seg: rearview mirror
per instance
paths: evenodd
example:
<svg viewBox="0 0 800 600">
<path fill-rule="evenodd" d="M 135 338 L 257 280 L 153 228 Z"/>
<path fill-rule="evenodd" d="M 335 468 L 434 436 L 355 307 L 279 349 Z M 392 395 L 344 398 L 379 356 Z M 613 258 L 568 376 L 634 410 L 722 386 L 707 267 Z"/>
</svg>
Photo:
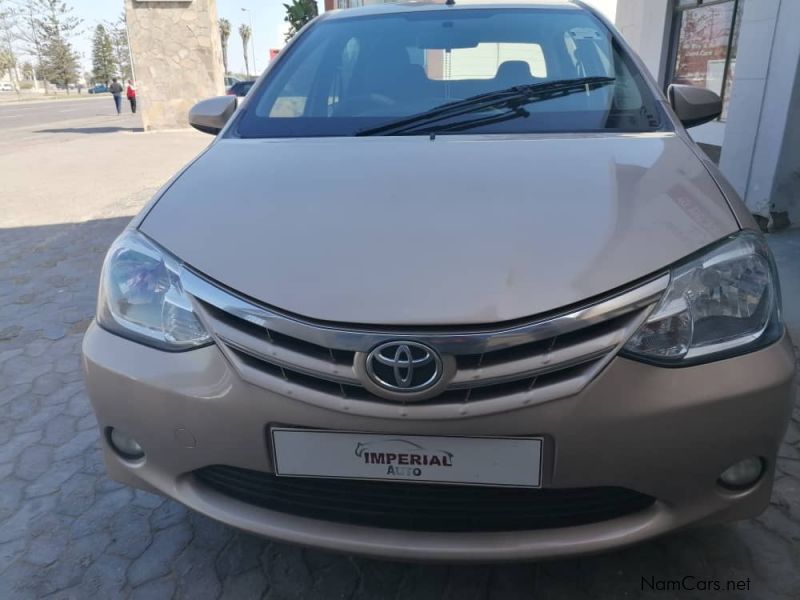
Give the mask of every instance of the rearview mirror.
<svg viewBox="0 0 800 600">
<path fill-rule="evenodd" d="M 675 113 L 686 128 L 694 127 L 718 118 L 722 112 L 722 101 L 719 95 L 709 90 L 689 85 L 673 84 L 668 87 L 667 93 L 669 101 Z"/>
<path fill-rule="evenodd" d="M 214 135 L 218 134 L 228 121 L 235 111 L 237 104 L 237 100 L 235 96 L 220 96 L 211 98 L 199 102 L 189 111 L 189 122 L 192 127 L 202 132 Z"/>
</svg>

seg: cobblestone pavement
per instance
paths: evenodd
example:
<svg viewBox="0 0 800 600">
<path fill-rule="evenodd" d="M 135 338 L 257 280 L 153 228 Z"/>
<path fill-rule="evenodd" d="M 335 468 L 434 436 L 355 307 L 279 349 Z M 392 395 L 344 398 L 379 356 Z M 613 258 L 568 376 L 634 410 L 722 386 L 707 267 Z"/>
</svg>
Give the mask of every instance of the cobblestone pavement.
<svg viewBox="0 0 800 600">
<path fill-rule="evenodd" d="M 128 220 L 118 217 L 73 224 L 0 229 L 0 599 L 37 598 L 169 598 L 364 599 L 470 599 L 709 598 L 711 593 L 642 592 L 642 577 L 664 580 L 692 575 L 705 579 L 749 579 L 750 591 L 740 597 L 800 599 L 800 410 L 796 410 L 781 452 L 778 477 L 771 506 L 760 518 L 746 522 L 687 531 L 616 553 L 582 559 L 534 564 L 454 567 L 389 563 L 297 548 L 252 537 L 219 524 L 160 497 L 122 487 L 106 478 L 99 450 L 98 434 L 82 379 L 79 356 L 80 340 L 93 314 L 98 273 L 104 251 Z"/>
</svg>

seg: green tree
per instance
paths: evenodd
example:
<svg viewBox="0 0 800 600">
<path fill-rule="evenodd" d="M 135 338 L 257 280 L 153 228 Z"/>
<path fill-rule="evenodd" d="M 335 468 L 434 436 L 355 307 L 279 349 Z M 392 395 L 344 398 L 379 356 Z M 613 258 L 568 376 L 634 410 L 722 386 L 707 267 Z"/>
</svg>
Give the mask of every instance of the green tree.
<svg viewBox="0 0 800 600">
<path fill-rule="evenodd" d="M 75 83 L 78 78 L 78 57 L 69 40 L 81 24 L 81 20 L 72 15 L 72 8 L 68 7 L 63 0 L 32 0 L 36 11 L 34 20 L 42 46 L 41 71 L 46 79 L 62 85 L 69 91 L 69 85 Z"/>
<path fill-rule="evenodd" d="M 227 75 L 229 71 L 228 64 L 228 43 L 231 32 L 231 25 L 230 21 L 222 17 L 219 21 L 219 28 L 221 41 L 223 62 L 225 75 Z"/>
<path fill-rule="evenodd" d="M 289 23 L 289 29 L 285 37 L 286 41 L 290 40 L 303 27 L 314 18 L 318 16 L 318 6 L 316 0 L 292 0 L 292 4 L 284 4 L 286 12 L 285 22 Z"/>
<path fill-rule="evenodd" d="M 20 90 L 17 66 L 17 58 L 15 54 L 14 46 L 15 38 L 14 31 L 16 24 L 17 12 L 8 7 L 4 1 L 0 0 L 0 75 L 7 73 L 18 95 Z"/>
<path fill-rule="evenodd" d="M 130 62 L 130 55 L 125 14 L 123 13 L 115 23 L 108 23 L 109 34 L 112 41 L 114 62 L 119 73 L 123 79 L 131 79 L 133 71 Z"/>
<path fill-rule="evenodd" d="M 61 37 L 57 37 L 48 42 L 45 46 L 45 54 L 42 69 L 46 78 L 54 83 L 62 85 L 69 92 L 69 85 L 76 83 L 78 79 L 78 74 L 79 68 L 78 57 L 71 45 L 67 40 Z"/>
<path fill-rule="evenodd" d="M 22 44 L 22 48 L 25 53 L 34 57 L 35 61 L 36 72 L 41 79 L 42 67 L 44 62 L 43 53 L 44 47 L 41 30 L 38 24 L 37 19 L 39 7 L 39 0 L 21 0 L 18 2 L 19 10 L 17 11 L 18 23 L 17 33 L 19 40 Z M 48 81 L 44 78 L 44 85 L 46 94 L 49 88 Z"/>
<path fill-rule="evenodd" d="M 13 46 L 12 33 L 16 24 L 16 12 L 8 6 L 4 0 L 0 0 L 0 51 L 13 54 Z M 10 54 L 4 54 L 4 60 L 8 60 Z"/>
<path fill-rule="evenodd" d="M 239 33 L 241 37 L 243 46 L 244 56 L 246 71 L 248 78 L 250 75 L 248 53 L 248 48 L 252 33 L 250 26 L 244 24 L 239 27 Z"/>
<path fill-rule="evenodd" d="M 111 37 L 107 30 L 102 24 L 98 24 L 95 29 L 93 40 L 92 53 L 92 66 L 93 64 L 92 76 L 95 82 L 100 82 L 107 83 L 116 73 L 115 59 Z"/>
<path fill-rule="evenodd" d="M 7 73 L 12 80 L 14 79 L 13 75 L 16 64 L 16 59 L 12 51 L 4 48 L 0 48 L 0 75 Z"/>
<path fill-rule="evenodd" d="M 25 61 L 22 65 L 21 69 L 23 78 L 28 81 L 33 81 L 35 74 L 34 65 L 29 61 Z"/>
</svg>

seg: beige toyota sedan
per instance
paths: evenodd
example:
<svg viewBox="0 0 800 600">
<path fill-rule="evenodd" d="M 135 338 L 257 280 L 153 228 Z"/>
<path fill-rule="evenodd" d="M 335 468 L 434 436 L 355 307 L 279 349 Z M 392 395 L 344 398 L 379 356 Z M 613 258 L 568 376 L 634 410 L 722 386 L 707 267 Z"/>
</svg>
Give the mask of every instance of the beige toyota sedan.
<svg viewBox="0 0 800 600">
<path fill-rule="evenodd" d="M 582 554 L 627 546 L 695 523 L 751 518 L 768 506 L 778 448 L 791 410 L 795 358 L 782 319 L 774 258 L 739 198 L 684 130 L 719 116 L 721 101 L 711 91 L 672 85 L 664 96 L 611 25 L 577 1 L 478 3 L 459 0 L 386 5 L 324 14 L 297 35 L 245 98 L 219 97 L 200 102 L 188 116 L 193 127 L 217 135 L 212 144 L 160 191 L 110 248 L 102 271 L 97 318 L 84 339 L 85 371 L 111 478 L 165 495 L 226 524 L 287 542 L 398 559 L 458 561 L 522 560 Z"/>
</svg>

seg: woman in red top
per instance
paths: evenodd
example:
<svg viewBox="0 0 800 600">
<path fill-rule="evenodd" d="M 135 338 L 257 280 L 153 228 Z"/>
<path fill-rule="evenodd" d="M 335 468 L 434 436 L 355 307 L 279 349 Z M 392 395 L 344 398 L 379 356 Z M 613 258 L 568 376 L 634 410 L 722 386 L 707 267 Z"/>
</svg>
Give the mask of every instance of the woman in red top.
<svg viewBox="0 0 800 600">
<path fill-rule="evenodd" d="M 132 80 L 128 80 L 127 90 L 126 94 L 131 106 L 132 113 L 136 113 L 137 104 L 136 93 L 136 89 L 134 84 Z"/>
</svg>

